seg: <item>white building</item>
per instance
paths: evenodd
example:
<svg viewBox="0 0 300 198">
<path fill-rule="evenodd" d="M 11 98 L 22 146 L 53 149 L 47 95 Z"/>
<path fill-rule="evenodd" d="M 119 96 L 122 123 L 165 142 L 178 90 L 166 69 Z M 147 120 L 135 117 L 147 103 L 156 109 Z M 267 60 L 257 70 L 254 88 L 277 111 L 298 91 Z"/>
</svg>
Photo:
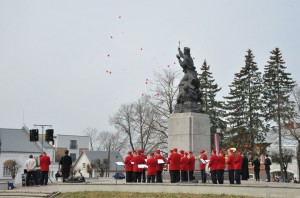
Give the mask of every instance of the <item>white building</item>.
<svg viewBox="0 0 300 198">
<path fill-rule="evenodd" d="M 11 175 L 8 169 L 4 165 L 5 160 L 15 160 L 21 165 L 15 179 L 15 184 L 20 184 L 22 180 L 21 176 L 24 172 L 24 166 L 26 161 L 29 157 L 29 155 L 33 155 L 37 160 L 43 151 L 41 142 L 30 142 L 29 134 L 29 130 L 25 126 L 21 129 L 14 129 L 0 128 L 0 180 L 11 180 Z M 44 150 L 50 157 L 52 163 L 54 160 L 55 150 L 51 145 L 46 142 L 43 142 Z M 53 173 L 57 171 L 57 165 L 51 163 L 49 172 L 50 178 L 54 175 Z"/>
<path fill-rule="evenodd" d="M 68 135 L 66 135 L 56 134 L 58 135 L 54 136 L 54 146 L 56 150 L 56 160 L 59 161 L 60 157 L 64 155 L 64 151 L 67 150 L 69 150 L 69 154 L 72 158 L 72 161 L 75 162 L 82 151 L 87 150 L 89 150 L 89 136 Z"/>
<path fill-rule="evenodd" d="M 117 172 L 124 172 L 124 166 L 120 166 L 116 165 L 116 162 L 124 162 L 124 160 L 120 153 L 116 151 L 110 151 L 110 156 L 108 156 L 109 151 L 83 151 L 76 162 L 74 164 L 74 170 L 76 171 L 76 175 L 79 176 L 79 171 L 84 177 L 88 178 L 89 177 L 88 168 L 86 167 L 90 166 L 91 168 L 91 163 L 95 160 L 99 159 L 101 160 L 110 158 L 110 177 L 111 177 Z M 96 177 L 100 176 L 100 173 L 94 171 L 93 169 L 92 176 L 92 177 Z"/>
</svg>

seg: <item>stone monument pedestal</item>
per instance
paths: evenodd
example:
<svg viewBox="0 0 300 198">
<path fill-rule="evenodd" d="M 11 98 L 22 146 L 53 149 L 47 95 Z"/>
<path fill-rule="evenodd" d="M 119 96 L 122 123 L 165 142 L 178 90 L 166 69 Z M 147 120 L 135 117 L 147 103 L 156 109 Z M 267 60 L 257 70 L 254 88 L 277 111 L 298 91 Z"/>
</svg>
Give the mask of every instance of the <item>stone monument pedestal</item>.
<svg viewBox="0 0 300 198">
<path fill-rule="evenodd" d="M 192 150 L 195 156 L 199 156 L 202 149 L 206 150 L 209 156 L 211 152 L 211 147 L 210 124 L 210 120 L 207 114 L 189 112 L 187 113 L 174 113 L 170 115 L 168 122 L 168 146 L 169 150 L 175 148 L 179 150 L 183 150 L 187 152 Z"/>
</svg>

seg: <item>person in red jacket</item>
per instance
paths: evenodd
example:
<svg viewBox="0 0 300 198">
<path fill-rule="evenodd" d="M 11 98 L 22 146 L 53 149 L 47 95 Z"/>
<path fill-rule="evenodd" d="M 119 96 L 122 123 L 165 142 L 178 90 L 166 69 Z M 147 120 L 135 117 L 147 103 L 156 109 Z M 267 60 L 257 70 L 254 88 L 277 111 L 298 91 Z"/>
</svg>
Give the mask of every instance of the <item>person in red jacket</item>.
<svg viewBox="0 0 300 198">
<path fill-rule="evenodd" d="M 229 149 L 228 152 L 228 157 L 226 162 L 227 166 L 228 173 L 229 177 L 229 180 L 230 184 L 234 184 L 234 168 L 235 158 L 233 154 L 233 150 L 231 149 Z"/>
<path fill-rule="evenodd" d="M 133 181 L 133 166 L 131 162 L 132 158 L 133 158 L 132 153 L 131 151 L 128 151 L 127 155 L 124 161 L 125 166 L 126 178 L 126 183 L 134 182 Z"/>
<path fill-rule="evenodd" d="M 144 169 L 146 168 L 142 169 L 142 183 L 146 183 L 146 169 Z M 144 154 L 144 150 L 141 150 L 142 154 L 141 152 L 141 155 L 144 159 L 146 163 L 147 155 Z"/>
<path fill-rule="evenodd" d="M 142 152 L 142 150 L 139 150 L 137 155 L 132 158 L 131 162 L 133 162 L 133 173 L 134 183 L 139 183 L 141 182 L 141 178 L 143 169 L 138 167 L 139 164 L 145 164 L 145 159 L 141 156 Z"/>
<path fill-rule="evenodd" d="M 184 150 L 180 150 L 180 152 L 179 152 L 182 158 L 183 156 L 184 158 L 184 152 L 185 154 Z"/>
<path fill-rule="evenodd" d="M 50 158 L 51 157 L 47 156 L 46 152 L 43 152 L 43 154 L 40 158 L 40 168 L 41 172 L 40 185 L 47 185 L 48 183 L 48 178 L 49 168 L 51 161 L 50 163 Z"/>
<path fill-rule="evenodd" d="M 191 151 L 189 151 L 189 155 L 188 160 L 189 158 L 188 164 L 189 168 L 188 172 L 189 170 L 188 174 L 189 172 L 188 176 L 189 174 L 189 181 L 190 181 L 194 180 L 194 176 L 195 164 L 195 157 L 193 156 L 193 152 Z"/>
<path fill-rule="evenodd" d="M 237 152 L 237 154 L 235 158 L 234 168 L 235 172 L 235 178 L 236 184 L 241 184 L 241 180 L 240 177 L 241 175 L 242 161 L 241 151 L 239 150 L 235 151 Z"/>
<path fill-rule="evenodd" d="M 185 152 L 183 158 L 182 156 L 180 165 L 181 171 L 181 182 L 188 182 L 188 172 L 189 168 L 188 163 L 189 159 L 188 161 L 188 154 L 189 153 Z"/>
<path fill-rule="evenodd" d="M 224 158 L 225 152 L 222 150 L 221 150 L 218 157 L 217 173 L 218 182 L 219 184 L 223 184 L 224 182 L 224 170 L 226 165 L 225 164 L 225 156 Z"/>
<path fill-rule="evenodd" d="M 178 152 L 177 154 L 177 148 L 175 148 L 174 147 L 173 152 L 169 157 L 168 160 L 169 164 L 169 168 L 170 172 L 171 183 L 175 183 L 180 182 L 180 168 L 181 156 Z"/>
<path fill-rule="evenodd" d="M 208 167 L 210 168 L 211 176 L 213 184 L 217 184 L 217 172 L 218 160 L 218 156 L 216 154 L 216 150 L 212 150 L 212 155 L 211 155 Z"/>
<path fill-rule="evenodd" d="M 152 151 L 150 154 L 150 158 L 147 159 L 146 165 L 148 166 L 147 177 L 147 183 L 150 183 L 151 180 L 151 183 L 155 183 L 155 179 L 156 171 L 158 164 L 157 159 L 154 158 L 154 154 Z"/>
<path fill-rule="evenodd" d="M 156 183 L 163 183 L 162 177 L 162 173 L 164 166 L 164 165 L 166 162 L 166 161 L 165 157 L 161 155 L 160 150 L 158 150 L 156 151 L 156 155 L 155 159 L 158 161 L 159 160 L 161 160 L 165 163 L 159 163 L 156 168 Z"/>
<path fill-rule="evenodd" d="M 206 172 L 206 164 L 205 160 L 207 160 L 208 159 L 206 153 L 206 151 L 205 150 L 201 150 L 200 152 L 200 156 L 198 157 L 201 161 L 200 160 L 199 166 L 201 173 L 201 175 L 202 183 L 206 183 L 206 177 L 207 179 Z"/>
</svg>

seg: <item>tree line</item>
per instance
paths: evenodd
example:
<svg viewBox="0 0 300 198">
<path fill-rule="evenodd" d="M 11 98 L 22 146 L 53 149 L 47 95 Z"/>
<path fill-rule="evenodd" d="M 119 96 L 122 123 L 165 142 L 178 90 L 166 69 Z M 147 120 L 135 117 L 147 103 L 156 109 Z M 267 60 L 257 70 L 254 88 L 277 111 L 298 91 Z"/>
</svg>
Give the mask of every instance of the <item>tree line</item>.
<svg viewBox="0 0 300 198">
<path fill-rule="evenodd" d="M 279 140 L 279 161 L 282 160 L 281 167 L 281 173 L 283 170 L 283 156 L 281 143 L 285 133 L 289 130 L 289 136 L 300 142 L 300 136 L 297 127 L 290 128 L 287 122 L 299 123 L 300 115 L 300 93 L 296 83 L 288 72 L 281 52 L 279 48 L 276 48 L 270 52 L 269 59 L 264 67 L 264 71 L 260 72 L 253 53 L 251 49 L 246 51 L 245 60 L 240 70 L 235 73 L 232 83 L 229 86 L 229 93 L 221 100 L 217 100 L 216 96 L 222 88 L 216 83 L 206 59 L 198 70 L 203 103 L 203 110 L 209 116 L 211 124 L 211 134 L 213 135 L 218 128 L 222 130 L 221 137 L 221 148 L 228 148 L 233 146 L 241 150 L 253 153 L 261 153 L 266 151 L 262 148 L 267 146 L 267 136 L 276 127 Z M 110 124 L 114 126 L 116 132 L 100 132 L 95 129 L 86 129 L 83 133 L 90 136 L 91 148 L 95 150 L 114 150 L 119 151 L 123 149 L 128 149 L 132 150 L 143 149 L 146 154 L 157 149 L 167 152 L 168 148 L 167 142 L 168 134 L 167 132 L 169 115 L 172 114 L 178 92 L 178 87 L 179 79 L 182 75 L 180 71 L 169 68 L 153 74 L 153 78 L 149 82 L 149 89 L 147 94 L 143 95 L 136 101 L 121 105 L 120 107 L 109 119 Z M 300 155 L 298 150 L 298 162 Z"/>
</svg>

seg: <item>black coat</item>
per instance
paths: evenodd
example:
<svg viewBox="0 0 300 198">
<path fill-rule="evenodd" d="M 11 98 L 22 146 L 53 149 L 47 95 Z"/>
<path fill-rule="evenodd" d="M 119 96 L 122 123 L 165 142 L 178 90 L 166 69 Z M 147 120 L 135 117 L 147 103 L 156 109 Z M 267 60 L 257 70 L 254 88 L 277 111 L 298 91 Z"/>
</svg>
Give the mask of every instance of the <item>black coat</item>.
<svg viewBox="0 0 300 198">
<path fill-rule="evenodd" d="M 72 159 L 69 155 L 65 155 L 63 156 L 62 156 L 60 160 L 60 164 L 62 168 L 61 169 L 62 171 L 66 171 L 66 172 L 70 171 L 72 163 Z"/>
<path fill-rule="evenodd" d="M 267 157 L 265 160 L 265 170 L 270 170 L 270 165 L 272 164 L 270 159 Z"/>
<path fill-rule="evenodd" d="M 248 160 L 247 156 L 244 156 L 242 159 L 242 168 L 241 170 L 242 180 L 248 180 L 249 178 L 249 173 L 248 164 Z"/>
<path fill-rule="evenodd" d="M 254 166 L 254 171 L 259 172 L 260 170 L 260 162 L 257 158 L 256 160 L 252 161 L 252 166 Z"/>
</svg>

